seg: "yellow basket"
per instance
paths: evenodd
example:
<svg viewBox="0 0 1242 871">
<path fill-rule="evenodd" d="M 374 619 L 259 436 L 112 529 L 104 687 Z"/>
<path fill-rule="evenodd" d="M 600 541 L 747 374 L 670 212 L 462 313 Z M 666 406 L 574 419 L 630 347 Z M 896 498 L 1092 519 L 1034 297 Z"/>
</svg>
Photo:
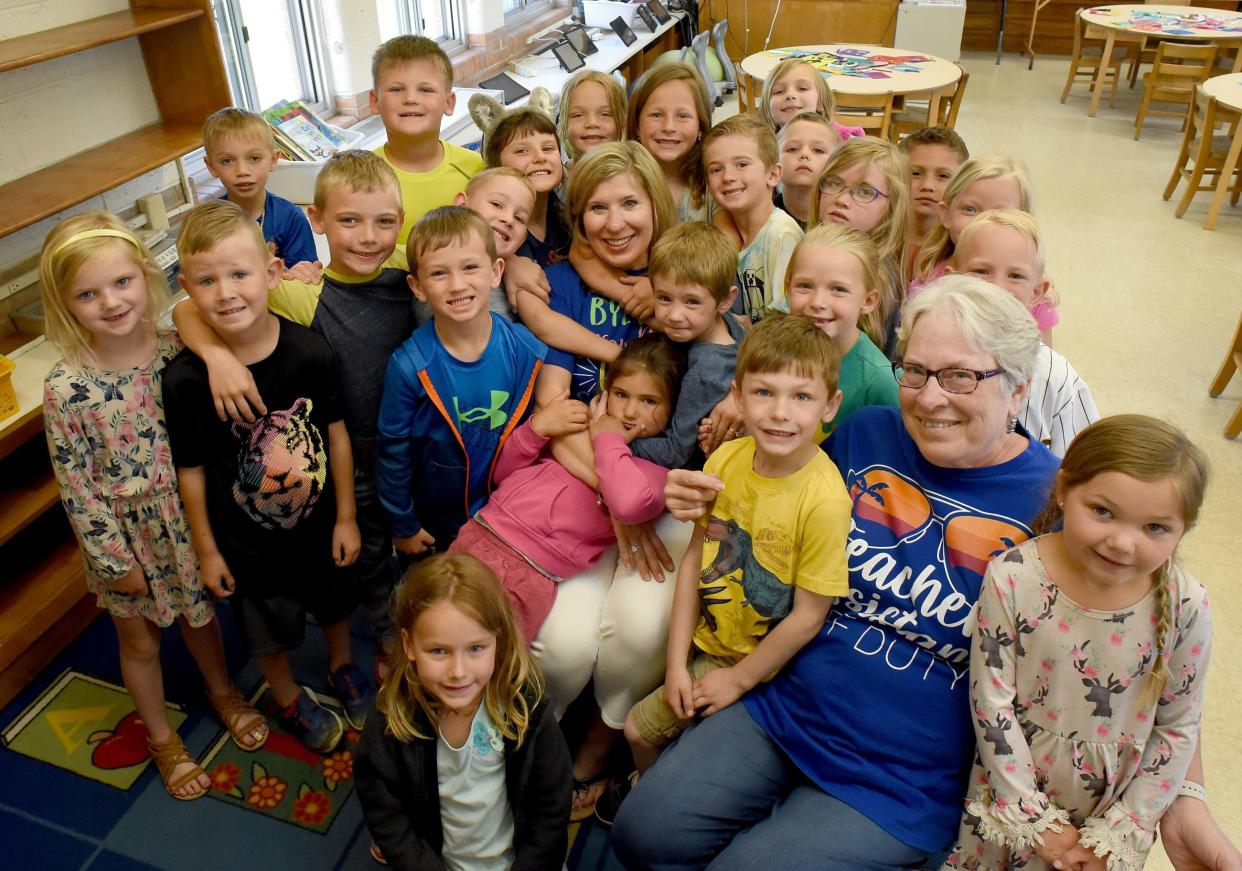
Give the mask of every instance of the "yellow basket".
<svg viewBox="0 0 1242 871">
<path fill-rule="evenodd" d="M 19 409 L 14 386 L 11 375 L 17 366 L 8 358 L 0 354 L 0 420 L 6 419 L 16 413 Z"/>
</svg>

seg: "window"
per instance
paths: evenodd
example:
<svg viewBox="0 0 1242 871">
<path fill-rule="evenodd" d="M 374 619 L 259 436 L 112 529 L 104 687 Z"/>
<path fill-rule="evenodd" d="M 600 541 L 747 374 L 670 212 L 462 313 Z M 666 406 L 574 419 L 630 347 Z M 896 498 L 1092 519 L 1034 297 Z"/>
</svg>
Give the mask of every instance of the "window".
<svg viewBox="0 0 1242 871">
<path fill-rule="evenodd" d="M 322 32 L 316 3 L 311 0 L 213 0 L 213 7 L 231 89 L 237 105 L 257 112 L 283 99 L 300 99 L 315 109 L 324 110 L 328 105 Z"/>
<path fill-rule="evenodd" d="M 420 34 L 437 41 L 447 53 L 465 46 L 464 31 L 464 18 L 460 0 L 390 0 L 390 5 L 380 3 L 381 36 L 384 40 L 400 34 Z"/>
<path fill-rule="evenodd" d="M 550 6 L 550 0 L 503 0 L 503 11 L 506 17 L 521 16 L 523 13 L 530 12 Z"/>
</svg>

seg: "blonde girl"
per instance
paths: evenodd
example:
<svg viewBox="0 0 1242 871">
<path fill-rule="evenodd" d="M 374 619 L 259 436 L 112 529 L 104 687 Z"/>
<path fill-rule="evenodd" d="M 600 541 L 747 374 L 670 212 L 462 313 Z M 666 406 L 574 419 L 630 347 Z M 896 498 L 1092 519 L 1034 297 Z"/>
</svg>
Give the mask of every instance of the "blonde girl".
<svg viewBox="0 0 1242 871">
<path fill-rule="evenodd" d="M 821 174 L 811 214 L 811 226 L 822 223 L 849 226 L 868 235 L 876 246 L 882 278 L 881 298 L 875 309 L 864 316 L 863 328 L 875 344 L 890 358 L 896 342 L 895 318 L 904 296 L 904 272 L 902 260 L 913 219 L 912 215 L 908 161 L 894 144 L 872 137 L 848 139 L 830 158 Z"/>
<path fill-rule="evenodd" d="M 240 748 L 253 751 L 265 742 L 269 731 L 263 717 L 241 698 L 229 678 L 214 610 L 200 579 L 180 498 L 165 427 L 161 386 L 164 367 L 182 348 L 175 333 L 157 330 L 154 323 L 167 302 L 166 279 L 146 248 L 117 217 L 99 210 L 62 220 L 48 235 L 41 252 L 40 273 L 47 337 L 64 353 L 44 381 L 44 420 L 52 463 L 62 500 L 83 553 L 87 585 L 117 627 L 122 678 L 147 731 L 152 758 L 168 793 L 181 801 L 205 795 L 211 783 L 168 722 L 159 653 L 161 631 L 176 620 L 206 682 L 210 700 Z"/>
<path fill-rule="evenodd" d="M 599 145 L 621 140 L 626 116 L 626 94 L 620 83 L 612 76 L 597 70 L 585 69 L 575 74 L 564 86 L 560 96 L 557 126 L 561 142 L 571 163 Z"/>
<path fill-rule="evenodd" d="M 630 97 L 627 118 L 627 138 L 642 144 L 658 162 L 676 206 L 679 221 L 707 220 L 709 216 L 700 143 L 703 136 L 711 127 L 711 106 L 705 86 L 695 70 L 687 64 L 675 62 L 653 67 L 638 80 Z"/>
<path fill-rule="evenodd" d="M 878 306 L 883 282 L 876 246 L 866 234 L 849 227 L 833 225 L 819 225 L 810 229 L 794 249 L 785 277 L 788 306 L 791 314 L 808 316 L 833 339 L 841 355 L 839 385 L 843 398 L 833 421 L 820 425 L 823 438 L 859 408 L 871 405 L 898 406 L 898 386 L 888 359 L 860 327 L 860 322 Z"/>
<path fill-rule="evenodd" d="M 1016 160 L 1005 157 L 982 157 L 966 160 L 946 188 L 939 207 L 940 219 L 927 236 L 915 260 L 910 291 L 911 295 L 944 274 L 962 229 L 981 213 L 993 209 L 1016 209 L 1029 213 L 1033 212 L 1033 192 L 1029 177 L 1024 167 Z"/>
<path fill-rule="evenodd" d="M 1051 500 L 1034 525 L 1038 535 L 990 562 L 984 578 L 972 648 L 970 675 L 978 754 L 958 844 L 947 866 L 959 868 L 1046 868 L 1059 859 L 1064 868 L 1117 871 L 1140 871 L 1153 842 L 1159 821 L 1177 795 L 1196 751 L 1211 638 L 1210 613 L 1204 589 L 1175 563 L 1175 548 L 1197 519 L 1208 476 L 1206 456 L 1174 426 L 1139 414 L 1105 418 L 1079 433 L 1064 457 Z"/>
<path fill-rule="evenodd" d="M 806 112 L 818 114 L 830 121 L 841 139 L 864 136 L 865 132 L 862 128 L 837 124 L 833 118 L 835 107 L 833 96 L 823 75 L 803 59 L 796 57 L 790 57 L 781 61 L 765 79 L 758 108 L 759 117 L 777 133 L 797 115 Z"/>
<path fill-rule="evenodd" d="M 807 227 L 817 192 L 816 185 L 825 165 L 842 140 L 832 123 L 822 115 L 812 112 L 802 112 L 791 119 L 778 133 L 779 160 L 782 168 L 781 182 L 775 198 L 777 207 L 781 208 L 797 221 L 804 231 Z"/>
<path fill-rule="evenodd" d="M 528 655 L 508 598 L 492 570 L 471 555 L 435 555 L 415 565 L 398 591 L 395 613 L 404 656 L 377 696 L 375 713 L 368 718 L 360 743 L 356 771 L 358 792 L 373 841 L 372 851 L 399 867 L 560 867 L 566 851 L 571 784 L 568 748 L 543 695 L 543 681 Z"/>
</svg>

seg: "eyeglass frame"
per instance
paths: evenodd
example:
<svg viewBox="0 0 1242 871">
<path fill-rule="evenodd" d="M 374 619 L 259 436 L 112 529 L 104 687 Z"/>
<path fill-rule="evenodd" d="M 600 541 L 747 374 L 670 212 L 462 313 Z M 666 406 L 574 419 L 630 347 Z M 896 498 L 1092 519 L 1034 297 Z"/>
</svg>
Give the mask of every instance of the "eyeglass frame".
<svg viewBox="0 0 1242 871">
<path fill-rule="evenodd" d="M 891 369 L 894 377 L 900 387 L 913 390 L 921 390 L 934 377 L 941 389 L 947 393 L 955 395 L 970 395 L 977 391 L 979 385 L 985 380 L 1005 373 L 1005 369 L 977 370 L 966 367 L 947 367 L 937 370 L 930 370 L 920 364 L 911 364 L 924 371 L 924 382 L 916 387 L 903 383 L 898 371 L 908 369 L 907 361 L 899 360 L 891 363 Z M 947 386 L 941 376 L 946 372 L 966 372 L 974 376 L 973 386 L 968 391 L 959 391 L 951 389 Z"/>
<path fill-rule="evenodd" d="M 827 193 L 832 196 L 839 196 L 841 192 L 847 191 L 854 202 L 860 205 L 869 205 L 880 198 L 889 198 L 889 195 L 881 191 L 873 185 L 865 183 L 851 187 L 847 185 L 841 177 L 836 175 L 832 175 L 821 179 L 817 186 L 817 191 L 821 196 Z M 857 192 L 862 186 L 869 188 L 875 192 L 876 196 L 869 200 L 859 200 Z M 839 189 L 834 192 L 828 192 L 823 188 L 829 179 L 837 179 Z"/>
</svg>

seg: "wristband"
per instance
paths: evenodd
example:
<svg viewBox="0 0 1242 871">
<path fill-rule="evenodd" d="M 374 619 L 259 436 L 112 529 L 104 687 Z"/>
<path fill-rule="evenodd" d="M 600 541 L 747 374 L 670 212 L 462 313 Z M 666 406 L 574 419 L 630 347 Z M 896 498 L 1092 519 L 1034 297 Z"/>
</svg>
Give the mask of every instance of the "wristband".
<svg viewBox="0 0 1242 871">
<path fill-rule="evenodd" d="M 1178 796 L 1188 796 L 1199 800 L 1207 805 L 1207 798 L 1206 791 L 1203 785 L 1189 780 L 1184 780 L 1179 789 Z"/>
</svg>

